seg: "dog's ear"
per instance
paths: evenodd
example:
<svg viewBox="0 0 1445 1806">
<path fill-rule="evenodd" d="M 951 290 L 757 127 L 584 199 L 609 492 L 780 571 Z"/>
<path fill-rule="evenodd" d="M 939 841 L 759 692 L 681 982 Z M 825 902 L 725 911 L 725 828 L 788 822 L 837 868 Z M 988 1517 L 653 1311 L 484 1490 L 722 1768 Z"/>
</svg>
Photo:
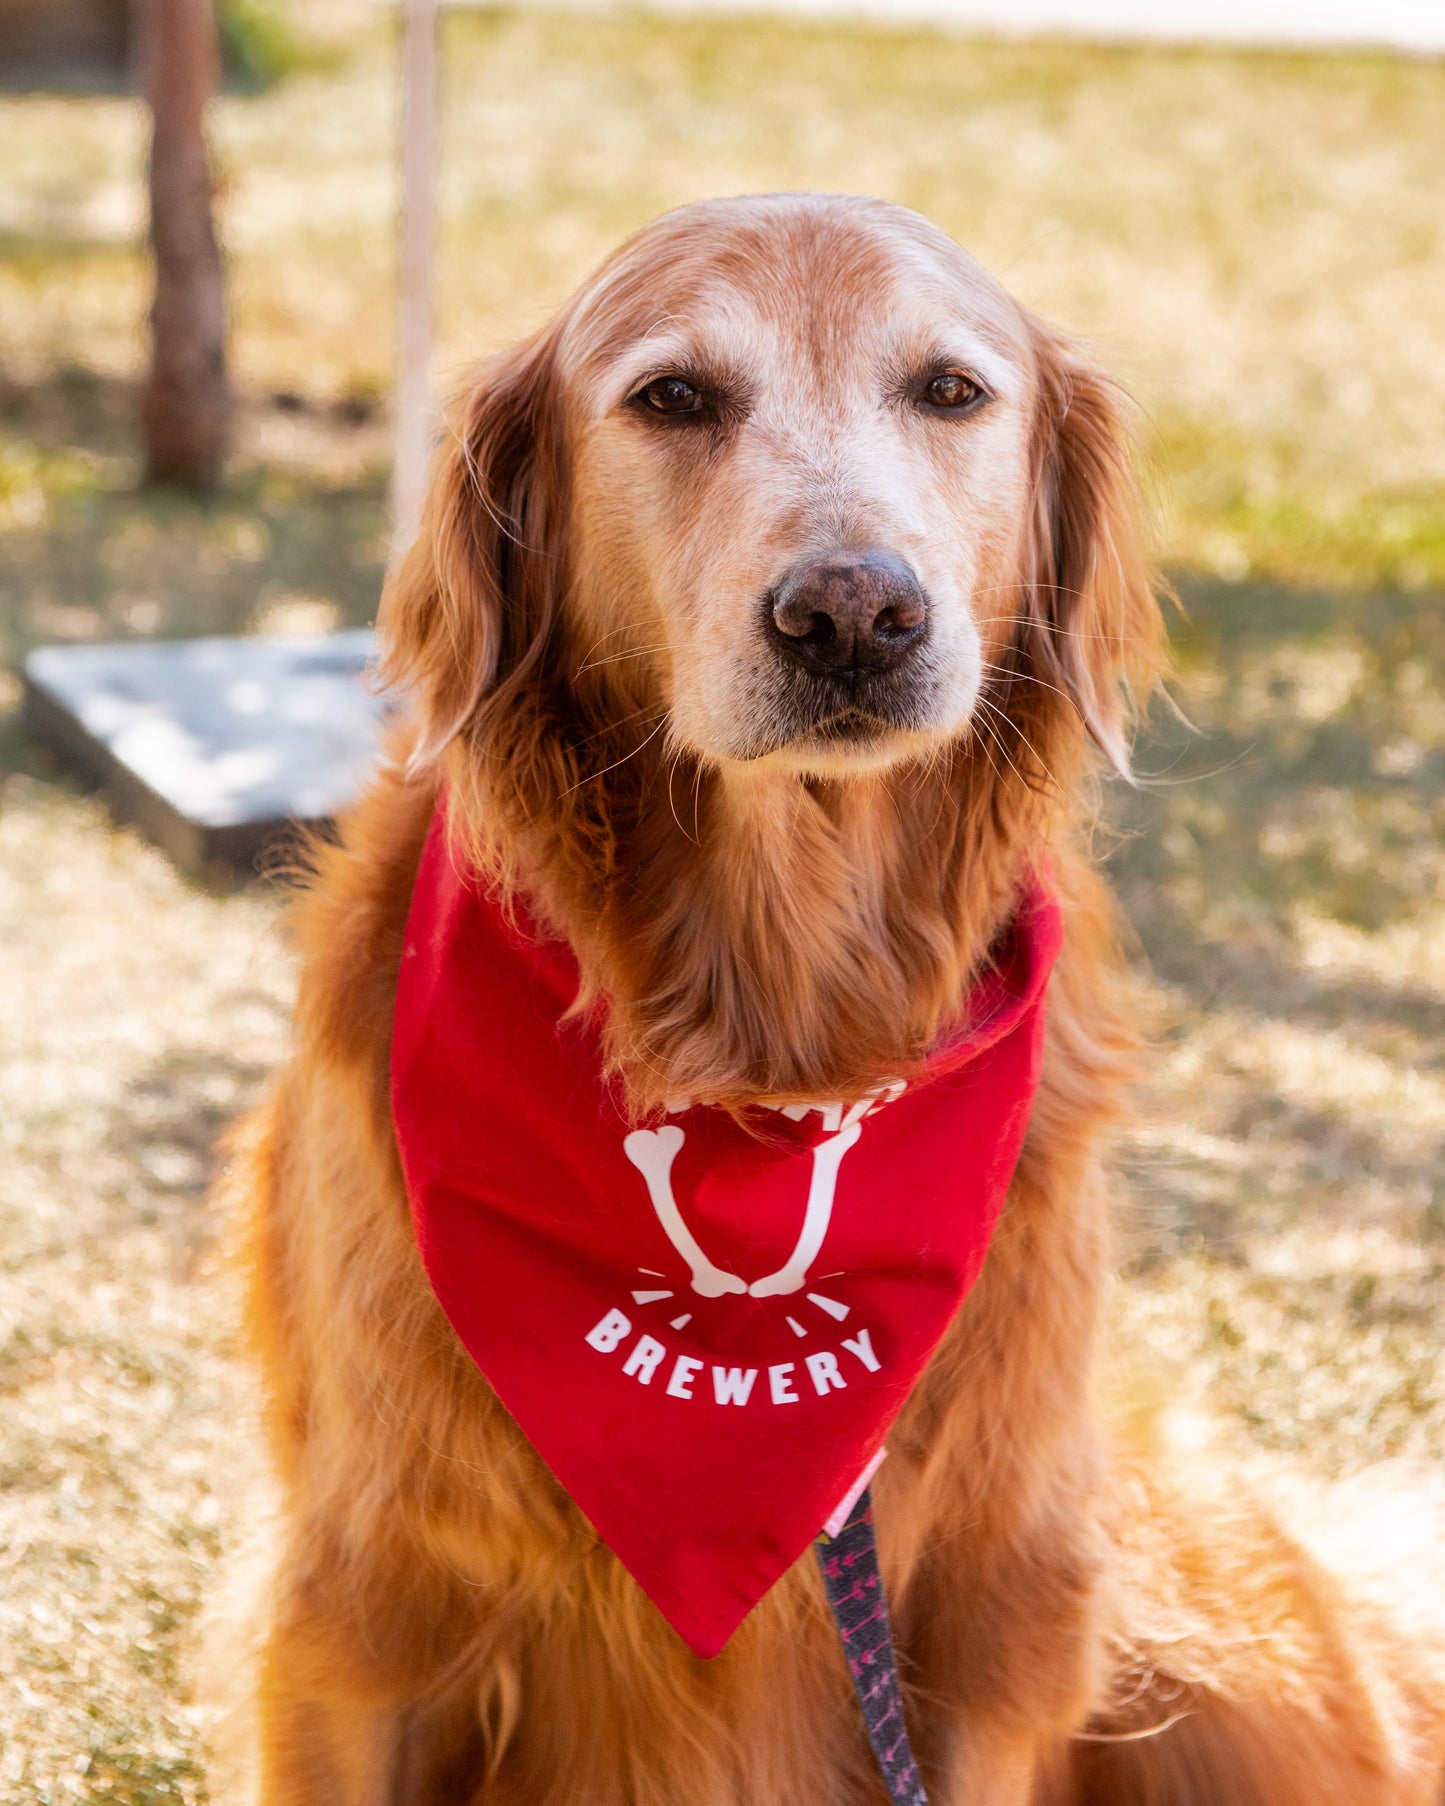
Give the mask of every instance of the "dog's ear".
<svg viewBox="0 0 1445 1806">
<path fill-rule="evenodd" d="M 1037 677 L 1068 695 L 1093 739 L 1122 777 L 1130 778 L 1129 735 L 1130 720 L 1158 677 L 1162 666 L 1163 622 L 1155 591 L 1157 581 L 1141 542 L 1140 500 L 1134 476 L 1127 403 L 1116 386 L 1057 336 L 1036 323 L 1033 337 L 1038 373 L 1038 412 L 1035 431 L 1035 515 L 1028 552 L 1021 649 Z"/>
<path fill-rule="evenodd" d="M 555 378 L 555 335 L 548 331 L 488 364 L 455 412 L 434 462 L 418 535 L 387 579 L 379 618 L 385 680 L 409 695 L 418 727 L 409 767 L 415 772 L 434 764 L 452 740 L 525 679 L 542 655 L 556 618 L 560 582 L 563 476 Z"/>
</svg>

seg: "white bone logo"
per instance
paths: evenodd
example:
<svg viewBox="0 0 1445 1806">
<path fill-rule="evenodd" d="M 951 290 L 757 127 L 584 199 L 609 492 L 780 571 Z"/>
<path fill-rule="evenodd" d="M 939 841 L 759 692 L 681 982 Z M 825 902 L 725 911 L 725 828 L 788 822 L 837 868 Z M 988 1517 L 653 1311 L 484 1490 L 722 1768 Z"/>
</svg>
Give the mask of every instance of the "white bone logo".
<svg viewBox="0 0 1445 1806">
<path fill-rule="evenodd" d="M 654 1209 L 672 1245 L 690 1268 L 692 1289 L 706 1298 L 732 1293 L 744 1294 L 749 1290 L 743 1279 L 721 1270 L 705 1254 L 684 1221 L 673 1194 L 671 1172 L 673 1162 L 685 1139 L 683 1130 L 672 1123 L 655 1130 L 640 1129 L 629 1134 L 624 1141 L 624 1151 L 644 1177 Z"/>
<path fill-rule="evenodd" d="M 845 1155 L 861 1138 L 863 1117 L 901 1091 L 900 1085 L 888 1088 L 881 1098 L 866 1099 L 845 1113 L 840 1105 L 820 1106 L 826 1125 L 836 1131 L 813 1147 L 810 1185 L 801 1232 L 791 1253 L 780 1269 L 749 1284 L 737 1275 L 720 1269 L 704 1252 L 681 1215 L 672 1186 L 672 1165 L 686 1138 L 683 1130 L 675 1124 L 633 1131 L 624 1139 L 624 1152 L 644 1178 L 654 1210 L 671 1244 L 689 1268 L 692 1290 L 708 1298 L 731 1294 L 767 1297 L 788 1295 L 801 1290 L 823 1245 L 830 1224 L 840 1166 Z M 794 1105 L 783 1112 L 796 1120 L 808 1112 Z"/>
</svg>

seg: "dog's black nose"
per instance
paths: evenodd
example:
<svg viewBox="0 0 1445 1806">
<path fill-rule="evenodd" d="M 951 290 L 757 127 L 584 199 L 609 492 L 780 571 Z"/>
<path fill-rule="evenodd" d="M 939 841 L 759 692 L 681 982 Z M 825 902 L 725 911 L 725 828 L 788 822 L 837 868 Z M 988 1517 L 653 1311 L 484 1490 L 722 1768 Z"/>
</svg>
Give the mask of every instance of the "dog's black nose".
<svg viewBox="0 0 1445 1806">
<path fill-rule="evenodd" d="M 779 651 L 814 673 L 840 676 L 855 672 L 883 672 L 893 669 L 927 634 L 927 602 L 925 593 L 908 563 L 892 551 L 871 550 L 858 553 L 844 552 L 806 559 L 790 569 L 767 597 L 766 624 Z"/>
</svg>

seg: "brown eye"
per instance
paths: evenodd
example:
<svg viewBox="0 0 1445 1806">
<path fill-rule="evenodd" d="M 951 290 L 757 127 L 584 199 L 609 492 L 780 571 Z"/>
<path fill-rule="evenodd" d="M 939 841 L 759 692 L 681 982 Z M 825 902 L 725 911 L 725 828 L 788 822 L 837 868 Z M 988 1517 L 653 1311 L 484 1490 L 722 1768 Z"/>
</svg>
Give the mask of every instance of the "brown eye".
<svg viewBox="0 0 1445 1806">
<path fill-rule="evenodd" d="M 983 391 L 969 378 L 957 372 L 947 372 L 936 376 L 928 383 L 924 391 L 924 399 L 933 406 L 941 409 L 956 410 L 966 407 L 982 397 Z"/>
<path fill-rule="evenodd" d="M 703 395 L 696 386 L 680 377 L 664 376 L 651 381 L 640 392 L 639 399 L 649 408 L 659 413 L 675 415 L 699 412 L 703 404 Z"/>
</svg>

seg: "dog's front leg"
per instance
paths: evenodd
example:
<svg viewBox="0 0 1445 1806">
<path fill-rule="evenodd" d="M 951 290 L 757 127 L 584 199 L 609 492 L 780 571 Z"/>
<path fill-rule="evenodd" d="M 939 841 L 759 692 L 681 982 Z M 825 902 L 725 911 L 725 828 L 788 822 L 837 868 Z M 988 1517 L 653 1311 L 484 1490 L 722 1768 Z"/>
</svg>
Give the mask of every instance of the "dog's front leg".
<svg viewBox="0 0 1445 1806">
<path fill-rule="evenodd" d="M 1013 1726 L 971 1725 L 963 1729 L 946 1763 L 942 1782 L 930 1789 L 931 1806 L 1030 1806 L 1035 1799 L 1039 1769 L 1040 1741 L 1036 1733 Z"/>
<path fill-rule="evenodd" d="M 417 1784 L 423 1765 L 411 1759 L 409 1747 L 417 1741 L 405 1709 L 345 1699 L 319 1700 L 289 1696 L 265 1701 L 261 1755 L 262 1772 L 258 1806 L 423 1806 Z"/>
<path fill-rule="evenodd" d="M 1087 1716 L 1100 1691 L 1106 1659 L 1101 1598 L 1102 1563 L 1086 1495 L 1070 1494 L 1058 1511 L 1044 1514 L 1032 1534 L 995 1541 L 944 1531 L 914 1573 L 896 1614 L 916 1701 L 909 1718 L 916 1752 L 928 1783 L 931 1806 L 1042 1806 L 1045 1777 L 1053 1773 L 1057 1752 Z"/>
<path fill-rule="evenodd" d="M 259 1702 L 259 1786 L 256 1806 L 453 1806 L 471 1796 L 466 1787 L 476 1765 L 481 1725 L 474 1694 L 462 1689 L 440 1694 L 414 1682 L 408 1689 L 380 1672 L 368 1654 L 366 1630 L 324 1615 L 276 1623 L 263 1653 Z"/>
<path fill-rule="evenodd" d="M 272 1706 L 262 1743 L 262 1779 L 257 1806 L 451 1806 L 474 1799 L 476 1723 L 458 1725 L 455 1714 L 439 1714 L 414 1705 L 391 1705 L 354 1699 L 292 1699 Z"/>
</svg>

